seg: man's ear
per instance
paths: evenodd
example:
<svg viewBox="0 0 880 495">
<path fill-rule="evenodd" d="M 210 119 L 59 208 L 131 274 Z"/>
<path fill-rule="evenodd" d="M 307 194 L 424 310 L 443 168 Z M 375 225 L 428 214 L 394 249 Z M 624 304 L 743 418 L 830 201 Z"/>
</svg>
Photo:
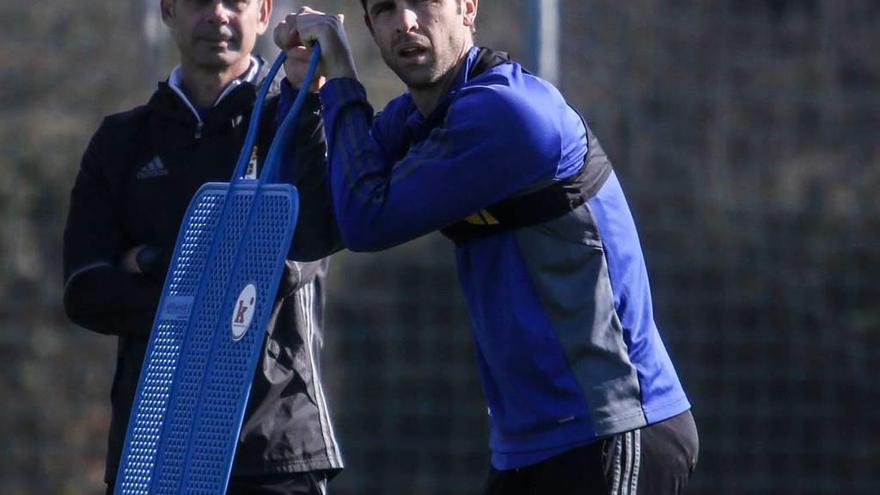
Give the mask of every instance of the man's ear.
<svg viewBox="0 0 880 495">
<path fill-rule="evenodd" d="M 262 0 L 260 7 L 260 25 L 258 29 L 258 33 L 263 34 L 268 27 L 271 18 L 272 6 L 272 0 Z"/>
<path fill-rule="evenodd" d="M 164 24 L 168 25 L 169 21 L 174 17 L 174 0 L 160 0 L 160 6 L 161 16 Z"/>
<path fill-rule="evenodd" d="M 464 20 L 465 25 L 473 29 L 475 25 L 477 15 L 478 7 L 478 0 L 463 0 L 463 5 L 462 12 Z"/>
</svg>

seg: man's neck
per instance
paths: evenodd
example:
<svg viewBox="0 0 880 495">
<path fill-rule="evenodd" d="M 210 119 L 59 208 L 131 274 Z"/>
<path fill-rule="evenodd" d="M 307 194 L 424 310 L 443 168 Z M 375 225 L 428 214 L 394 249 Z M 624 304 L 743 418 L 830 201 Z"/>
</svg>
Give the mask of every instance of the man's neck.
<svg viewBox="0 0 880 495">
<path fill-rule="evenodd" d="M 463 51 L 458 63 L 433 85 L 422 87 L 408 87 L 414 103 L 422 116 L 427 117 L 436 107 L 441 99 L 449 90 L 461 71 L 465 69 L 469 51 L 469 47 Z"/>
<path fill-rule="evenodd" d="M 182 62 L 180 68 L 180 82 L 187 96 L 195 106 L 202 108 L 208 108 L 214 105 L 221 93 L 231 82 L 245 74 L 250 67 L 251 61 L 250 57 L 246 57 L 235 65 L 216 70 L 202 68 Z"/>
</svg>

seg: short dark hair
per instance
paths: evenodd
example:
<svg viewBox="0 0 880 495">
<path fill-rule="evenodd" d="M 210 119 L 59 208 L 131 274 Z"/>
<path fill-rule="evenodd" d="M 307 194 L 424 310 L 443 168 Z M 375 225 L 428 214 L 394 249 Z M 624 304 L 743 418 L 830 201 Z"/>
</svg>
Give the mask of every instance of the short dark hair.
<svg viewBox="0 0 880 495">
<path fill-rule="evenodd" d="M 368 14 L 367 11 L 366 5 L 368 0 L 360 0 L 365 13 L 366 14 Z M 471 33 L 476 33 L 476 29 L 474 25 L 472 25 L 470 29 L 471 31 Z M 460 3 L 459 6 L 460 8 Z"/>
</svg>

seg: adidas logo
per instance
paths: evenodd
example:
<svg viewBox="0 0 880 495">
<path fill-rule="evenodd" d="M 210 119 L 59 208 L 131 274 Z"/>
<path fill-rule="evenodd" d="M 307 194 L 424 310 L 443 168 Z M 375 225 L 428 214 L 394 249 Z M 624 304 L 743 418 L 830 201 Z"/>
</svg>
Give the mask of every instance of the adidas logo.
<svg viewBox="0 0 880 495">
<path fill-rule="evenodd" d="M 137 173 L 136 178 L 139 179 L 146 179 L 159 177 L 168 175 L 169 172 L 158 155 L 155 155 L 153 159 L 141 168 Z"/>
</svg>

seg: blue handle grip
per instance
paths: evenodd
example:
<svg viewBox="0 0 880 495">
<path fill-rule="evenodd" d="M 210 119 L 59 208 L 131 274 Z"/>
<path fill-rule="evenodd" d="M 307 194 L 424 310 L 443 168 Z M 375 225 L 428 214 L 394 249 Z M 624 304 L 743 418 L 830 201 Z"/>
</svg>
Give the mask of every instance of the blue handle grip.
<svg viewBox="0 0 880 495">
<path fill-rule="evenodd" d="M 312 84 L 320 61 L 321 53 L 320 46 L 316 43 L 313 47 L 313 51 L 305 78 L 291 109 L 277 129 L 259 179 L 261 183 L 265 183 L 269 178 L 274 176 L 283 149 L 286 143 L 288 130 L 297 122 L 309 88 Z M 246 168 L 250 160 L 257 134 L 261 112 L 270 88 L 278 72 L 286 59 L 286 53 L 282 52 L 275 59 L 260 88 L 251 116 L 245 140 L 232 177 L 230 182 L 235 183 L 243 178 Z"/>
</svg>

